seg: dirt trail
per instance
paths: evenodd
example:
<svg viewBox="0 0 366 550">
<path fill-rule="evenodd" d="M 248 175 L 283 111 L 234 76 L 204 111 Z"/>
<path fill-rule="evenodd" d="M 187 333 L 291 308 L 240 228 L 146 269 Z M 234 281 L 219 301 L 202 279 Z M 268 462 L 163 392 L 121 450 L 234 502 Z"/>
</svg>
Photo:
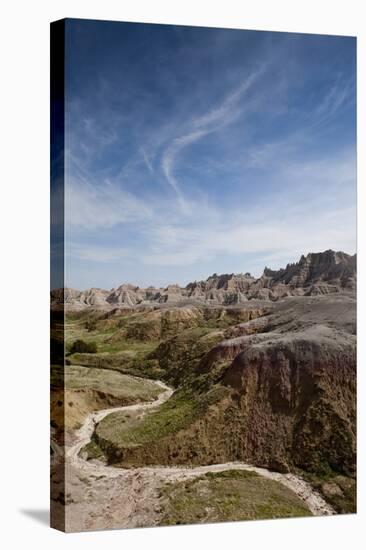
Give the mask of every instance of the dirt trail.
<svg viewBox="0 0 366 550">
<path fill-rule="evenodd" d="M 234 469 L 252 471 L 264 477 L 281 483 L 294 492 L 307 506 L 313 515 L 331 515 L 335 513 L 334 509 L 303 479 L 291 473 L 285 474 L 239 462 L 231 462 L 220 464 L 194 467 L 178 466 L 169 467 L 163 466 L 144 467 L 132 469 L 115 468 L 96 460 L 88 461 L 79 455 L 80 451 L 90 440 L 97 423 L 110 413 L 120 411 L 144 411 L 154 409 L 169 399 L 174 391 L 160 381 L 155 381 L 163 390 L 156 401 L 103 410 L 89 414 L 81 428 L 76 433 L 76 442 L 66 450 L 66 475 L 68 476 L 69 502 L 66 509 L 68 531 L 144 526 L 158 524 L 159 510 L 156 496 L 158 489 L 165 483 L 171 481 L 177 482 L 202 475 L 209 472 L 217 472 Z"/>
<path fill-rule="evenodd" d="M 125 406 L 111 408 L 93 412 L 88 415 L 80 429 L 76 433 L 76 441 L 66 452 L 66 458 L 75 463 L 83 470 L 93 473 L 100 474 L 103 466 L 99 461 L 85 461 L 79 454 L 80 450 L 90 441 L 96 425 L 109 414 L 121 411 L 138 411 L 140 412 L 156 408 L 169 399 L 174 390 L 163 383 L 159 381 L 151 381 L 161 387 L 164 391 L 160 393 L 156 400 Z M 115 477 L 113 473 L 114 468 L 105 466 L 104 469 L 111 477 Z"/>
</svg>

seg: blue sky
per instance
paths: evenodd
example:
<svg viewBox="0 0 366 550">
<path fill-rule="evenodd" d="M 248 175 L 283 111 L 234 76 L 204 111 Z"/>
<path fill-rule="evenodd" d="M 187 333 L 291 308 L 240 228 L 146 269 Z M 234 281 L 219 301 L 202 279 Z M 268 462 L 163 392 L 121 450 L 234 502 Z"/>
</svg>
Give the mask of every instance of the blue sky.
<svg viewBox="0 0 366 550">
<path fill-rule="evenodd" d="M 346 37 L 75 20 L 66 20 L 66 133 L 65 210 L 66 285 L 75 288 L 99 287 L 112 288 L 124 282 L 158 286 L 176 282 L 181 284 L 207 277 L 214 272 L 250 272 L 259 277 L 265 265 L 277 268 L 297 259 L 303 253 L 331 248 L 352 253 L 356 252 L 356 125 L 355 38 Z"/>
</svg>

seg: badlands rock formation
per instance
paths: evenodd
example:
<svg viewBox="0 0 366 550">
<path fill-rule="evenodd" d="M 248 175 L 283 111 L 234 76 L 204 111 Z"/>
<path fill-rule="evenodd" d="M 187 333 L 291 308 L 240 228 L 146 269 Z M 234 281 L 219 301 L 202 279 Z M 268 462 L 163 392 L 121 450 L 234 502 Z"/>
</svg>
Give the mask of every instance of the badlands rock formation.
<svg viewBox="0 0 366 550">
<path fill-rule="evenodd" d="M 299 297 L 271 303 L 270 312 L 260 317 L 254 315 L 250 320 L 232 325 L 223 331 L 216 331 L 195 341 L 189 330 L 162 342 L 149 357 L 158 361 L 162 377 L 178 388 L 166 407 L 156 419 L 147 419 L 140 444 L 126 440 L 123 429 L 119 435 L 116 420 L 112 431 L 103 421 L 97 428 L 94 440 L 106 454 L 110 463 L 131 466 L 151 464 L 214 464 L 237 460 L 283 472 L 292 471 L 296 468 L 323 475 L 333 471 L 351 477 L 355 476 L 356 456 L 356 300 L 350 295 L 332 294 L 325 296 Z M 154 434 L 164 425 L 164 433 L 158 437 Z M 174 418 L 178 425 L 170 430 Z"/>
<path fill-rule="evenodd" d="M 287 296 L 310 296 L 343 292 L 355 290 L 356 286 L 356 255 L 351 256 L 343 252 L 336 252 L 331 250 L 319 253 L 310 253 L 306 256 L 301 256 L 300 260 L 276 271 L 266 267 L 262 276 L 257 279 L 248 274 L 234 274 L 212 275 L 207 280 L 191 282 L 185 287 L 170 285 L 165 288 L 159 288 L 149 287 L 144 289 L 130 284 L 123 284 L 117 288 L 109 291 L 96 288 L 80 291 L 68 288 L 63 292 L 59 289 L 52 291 L 52 305 L 56 306 L 61 304 L 63 300 L 69 309 L 100 308 L 107 309 L 119 307 L 134 307 L 138 305 L 161 304 L 181 304 L 182 302 L 212 305 L 231 305 L 240 304 L 250 300 L 257 300 L 276 301 Z"/>
</svg>

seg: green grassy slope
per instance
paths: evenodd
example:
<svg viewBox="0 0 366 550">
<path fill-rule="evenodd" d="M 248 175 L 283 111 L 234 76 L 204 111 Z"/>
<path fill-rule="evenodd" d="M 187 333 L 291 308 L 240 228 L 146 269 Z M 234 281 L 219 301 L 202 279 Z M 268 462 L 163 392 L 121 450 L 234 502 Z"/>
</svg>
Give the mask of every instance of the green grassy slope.
<svg viewBox="0 0 366 550">
<path fill-rule="evenodd" d="M 291 491 L 279 483 L 259 476 L 253 472 L 231 470 L 220 473 L 210 473 L 191 480 L 174 484 L 167 484 L 163 489 L 160 496 L 160 503 L 162 516 L 161 525 L 204 523 L 212 522 L 297 517 L 312 515 L 304 503 Z"/>
</svg>

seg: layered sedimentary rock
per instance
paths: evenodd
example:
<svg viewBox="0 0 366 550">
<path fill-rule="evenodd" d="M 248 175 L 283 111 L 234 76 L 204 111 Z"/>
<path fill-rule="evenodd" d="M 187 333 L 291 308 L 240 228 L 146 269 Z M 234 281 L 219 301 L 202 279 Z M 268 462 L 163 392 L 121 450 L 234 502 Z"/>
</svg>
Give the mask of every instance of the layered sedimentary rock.
<svg viewBox="0 0 366 550">
<path fill-rule="evenodd" d="M 287 265 L 285 269 L 273 270 L 265 268 L 262 276 L 256 279 L 248 273 L 242 274 L 234 274 L 212 275 L 207 280 L 191 282 L 185 287 L 170 285 L 165 288 L 159 288 L 149 287 L 145 289 L 129 284 L 123 284 L 116 289 L 106 290 L 92 288 L 85 291 L 80 291 L 72 289 L 65 289 L 65 304 L 72 309 L 81 309 L 89 307 L 109 309 L 116 306 L 133 307 L 140 305 L 157 304 L 204 303 L 210 305 L 235 305 L 244 303 L 249 300 L 277 301 L 287 296 L 309 296 L 354 291 L 356 287 L 356 255 L 351 256 L 343 252 L 335 252 L 330 250 L 320 253 L 311 253 L 300 258 L 299 262 Z M 60 303 L 63 295 L 60 290 L 53 290 L 51 298 L 54 306 Z"/>
<path fill-rule="evenodd" d="M 350 476 L 355 475 L 356 453 L 356 345 L 355 322 L 356 303 L 354 297 L 339 295 L 294 298 L 273 304 L 270 311 L 258 318 L 256 314 L 246 322 L 240 322 L 217 334 L 212 334 L 210 343 L 201 337 L 196 343 L 196 349 L 180 336 L 164 341 L 153 354 L 167 380 L 178 388 L 167 417 L 171 421 L 173 411 L 178 411 L 188 401 L 196 400 L 195 411 L 187 425 L 161 437 L 130 446 L 106 437 L 102 429 L 96 431 L 96 440 L 106 454 L 110 462 L 129 466 L 147 464 L 208 464 L 239 460 L 281 471 L 288 471 L 299 468 L 320 474 L 334 471 Z"/>
</svg>

